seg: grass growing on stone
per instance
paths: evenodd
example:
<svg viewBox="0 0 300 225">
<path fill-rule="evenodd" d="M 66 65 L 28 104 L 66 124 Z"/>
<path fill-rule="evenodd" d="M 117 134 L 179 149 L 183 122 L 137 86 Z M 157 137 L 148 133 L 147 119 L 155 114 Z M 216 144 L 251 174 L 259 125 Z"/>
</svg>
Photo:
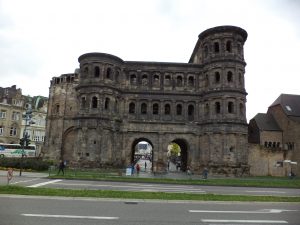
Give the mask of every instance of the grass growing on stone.
<svg viewBox="0 0 300 225">
<path fill-rule="evenodd" d="M 180 193 L 149 192 L 135 192 L 121 191 L 99 190 L 78 190 L 62 189 L 40 188 L 33 188 L 23 187 L 11 185 L 0 186 L 0 194 L 32 195 L 35 196 L 53 196 L 76 197 L 108 198 L 133 199 L 167 200 L 184 200 L 207 201 L 244 201 L 267 202 L 300 202 L 300 197 L 288 197 L 266 196 L 255 196 L 233 195 L 202 194 Z"/>
</svg>

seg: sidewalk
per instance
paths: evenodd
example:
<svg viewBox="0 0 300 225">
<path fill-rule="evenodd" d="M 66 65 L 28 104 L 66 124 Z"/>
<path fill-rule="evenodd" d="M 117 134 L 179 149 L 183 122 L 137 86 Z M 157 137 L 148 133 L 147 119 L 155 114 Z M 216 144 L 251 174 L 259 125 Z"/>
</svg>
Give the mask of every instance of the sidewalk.
<svg viewBox="0 0 300 225">
<path fill-rule="evenodd" d="M 26 177 L 39 178 L 48 177 L 49 174 L 48 173 L 44 173 L 30 172 L 26 172 L 22 171 L 22 177 Z M 5 176 L 6 178 L 7 174 L 7 171 L 1 170 L 0 171 L 0 176 Z M 17 170 L 13 172 L 14 176 L 14 177 L 19 176 L 19 170 Z"/>
</svg>

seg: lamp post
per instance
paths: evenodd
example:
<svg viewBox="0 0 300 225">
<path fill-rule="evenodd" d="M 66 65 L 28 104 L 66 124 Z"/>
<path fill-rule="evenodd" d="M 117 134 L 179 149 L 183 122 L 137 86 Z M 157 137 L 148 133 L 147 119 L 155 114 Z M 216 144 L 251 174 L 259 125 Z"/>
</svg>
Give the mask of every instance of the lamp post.
<svg viewBox="0 0 300 225">
<path fill-rule="evenodd" d="M 23 138 L 20 139 L 21 151 L 22 154 L 20 164 L 20 171 L 19 176 L 23 175 L 22 174 L 22 166 L 23 160 L 25 153 L 24 146 L 28 146 L 30 143 L 30 136 L 27 132 L 27 127 L 30 126 L 31 122 L 32 115 L 32 111 L 31 107 L 28 107 L 25 113 L 24 115 L 23 113 L 23 120 L 25 120 L 25 127 L 23 133 Z"/>
</svg>

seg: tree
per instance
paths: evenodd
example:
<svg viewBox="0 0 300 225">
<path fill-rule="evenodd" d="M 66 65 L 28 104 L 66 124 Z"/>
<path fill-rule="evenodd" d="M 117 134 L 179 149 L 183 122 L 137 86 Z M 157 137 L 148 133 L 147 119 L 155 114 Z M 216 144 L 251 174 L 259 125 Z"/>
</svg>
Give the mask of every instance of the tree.
<svg viewBox="0 0 300 225">
<path fill-rule="evenodd" d="M 170 152 L 171 156 L 175 156 L 175 157 L 179 156 L 179 155 L 181 151 L 180 146 L 179 145 L 175 143 L 171 143 L 170 146 L 171 144 Z"/>
</svg>

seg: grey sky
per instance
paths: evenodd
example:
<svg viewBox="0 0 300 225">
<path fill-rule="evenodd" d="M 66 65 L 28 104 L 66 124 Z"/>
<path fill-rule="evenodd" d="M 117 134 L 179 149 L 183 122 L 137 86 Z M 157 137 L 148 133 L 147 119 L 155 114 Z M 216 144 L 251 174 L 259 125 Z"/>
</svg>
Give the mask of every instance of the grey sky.
<svg viewBox="0 0 300 225">
<path fill-rule="evenodd" d="M 143 61 L 188 62 L 199 34 L 206 29 L 221 25 L 231 25 L 240 26 L 248 32 L 248 39 L 245 45 L 245 59 L 247 63 L 245 79 L 247 93 L 247 120 L 251 119 L 257 112 L 266 112 L 267 108 L 281 93 L 292 94 L 300 94 L 298 71 L 300 44 L 300 1 L 295 0 L 150 0 L 56 0 L 0 0 L 0 87 L 8 87 L 15 84 L 22 89 L 23 94 L 48 96 L 48 90 L 51 78 L 66 73 L 72 73 L 78 66 L 77 58 L 82 54 L 89 52 L 103 52 L 115 55 L 125 60 Z"/>
</svg>

